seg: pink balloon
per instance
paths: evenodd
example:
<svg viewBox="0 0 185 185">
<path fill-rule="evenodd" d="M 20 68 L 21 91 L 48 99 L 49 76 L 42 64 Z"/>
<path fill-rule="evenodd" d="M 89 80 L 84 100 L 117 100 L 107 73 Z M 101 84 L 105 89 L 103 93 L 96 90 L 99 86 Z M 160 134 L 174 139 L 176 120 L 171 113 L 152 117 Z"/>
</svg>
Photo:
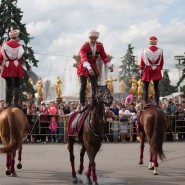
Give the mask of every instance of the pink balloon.
<svg viewBox="0 0 185 185">
<path fill-rule="evenodd" d="M 133 99 L 133 95 L 131 93 L 128 97 L 127 95 L 125 102 L 127 103 L 131 103 Z"/>
<path fill-rule="evenodd" d="M 57 114 L 57 108 L 53 106 L 51 108 L 50 106 L 49 113 L 52 114 Z"/>
</svg>

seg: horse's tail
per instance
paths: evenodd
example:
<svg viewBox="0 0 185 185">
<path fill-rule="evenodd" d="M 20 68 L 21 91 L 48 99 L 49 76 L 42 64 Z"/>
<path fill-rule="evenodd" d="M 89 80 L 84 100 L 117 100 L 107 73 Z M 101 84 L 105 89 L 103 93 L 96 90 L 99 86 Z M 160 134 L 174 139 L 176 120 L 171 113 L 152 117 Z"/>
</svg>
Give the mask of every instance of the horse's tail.
<svg viewBox="0 0 185 185">
<path fill-rule="evenodd" d="M 162 146 L 163 146 L 163 142 L 165 134 L 165 132 L 163 126 L 164 122 L 163 115 L 162 113 L 164 113 L 160 111 L 156 112 L 155 110 L 155 116 L 154 129 L 153 136 L 151 140 L 151 152 L 157 156 L 160 156 L 158 157 L 162 160 L 165 159 L 165 154 L 164 154 Z"/>
<path fill-rule="evenodd" d="M 5 146 L 3 147 L 5 148 L 0 148 L 0 153 L 11 153 L 16 151 L 22 142 L 21 139 L 22 138 L 21 135 L 21 131 L 18 129 L 20 129 L 19 124 L 15 116 L 17 116 L 12 112 L 10 111 L 9 113 L 8 111 L 7 118 L 9 130 L 7 133 L 8 133 L 6 137 L 7 138 L 3 138 L 6 142 Z"/>
</svg>

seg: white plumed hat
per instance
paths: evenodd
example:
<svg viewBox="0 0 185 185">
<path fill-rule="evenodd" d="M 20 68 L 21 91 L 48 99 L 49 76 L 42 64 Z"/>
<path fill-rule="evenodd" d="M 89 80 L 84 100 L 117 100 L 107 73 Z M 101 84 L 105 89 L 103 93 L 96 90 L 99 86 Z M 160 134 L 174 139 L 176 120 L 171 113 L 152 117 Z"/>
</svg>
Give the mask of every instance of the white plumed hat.
<svg viewBox="0 0 185 185">
<path fill-rule="evenodd" d="M 10 38 L 14 38 L 19 36 L 20 31 L 18 30 L 11 30 L 9 33 Z"/>
<path fill-rule="evenodd" d="M 95 30 L 91 30 L 89 33 L 89 39 L 90 37 L 94 37 L 98 38 L 100 33 L 99 32 Z"/>
</svg>

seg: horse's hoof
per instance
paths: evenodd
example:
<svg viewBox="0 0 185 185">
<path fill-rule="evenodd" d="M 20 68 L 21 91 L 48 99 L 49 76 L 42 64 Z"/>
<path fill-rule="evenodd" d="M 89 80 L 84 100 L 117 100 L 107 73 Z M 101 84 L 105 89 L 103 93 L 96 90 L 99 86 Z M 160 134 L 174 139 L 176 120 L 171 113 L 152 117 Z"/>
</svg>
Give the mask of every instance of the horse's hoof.
<svg viewBox="0 0 185 185">
<path fill-rule="evenodd" d="M 20 163 L 18 164 L 17 165 L 17 169 L 22 169 L 22 164 Z"/>
<path fill-rule="evenodd" d="M 154 163 L 153 162 L 149 162 L 148 170 L 154 170 Z"/>
<path fill-rule="evenodd" d="M 93 184 L 91 179 L 92 178 L 88 177 L 86 179 L 86 184 L 91 185 Z"/>
<path fill-rule="evenodd" d="M 157 167 L 154 167 L 154 175 L 158 175 L 158 171 Z"/>
<path fill-rule="evenodd" d="M 77 173 L 81 175 L 82 175 L 83 170 L 78 170 L 78 172 Z"/>
<path fill-rule="evenodd" d="M 17 177 L 17 173 L 15 172 L 10 175 L 13 177 Z"/>
<path fill-rule="evenodd" d="M 142 165 L 143 163 L 143 161 L 139 161 L 139 165 Z"/>
<path fill-rule="evenodd" d="M 78 183 L 78 179 L 77 178 L 73 178 L 73 184 L 77 184 Z"/>
<path fill-rule="evenodd" d="M 8 176 L 12 175 L 11 174 L 10 170 L 6 170 L 6 175 Z"/>
<path fill-rule="evenodd" d="M 149 167 L 148 170 L 154 170 L 154 167 Z"/>
<path fill-rule="evenodd" d="M 92 185 L 99 185 L 97 181 L 92 183 L 94 184 Z"/>
</svg>

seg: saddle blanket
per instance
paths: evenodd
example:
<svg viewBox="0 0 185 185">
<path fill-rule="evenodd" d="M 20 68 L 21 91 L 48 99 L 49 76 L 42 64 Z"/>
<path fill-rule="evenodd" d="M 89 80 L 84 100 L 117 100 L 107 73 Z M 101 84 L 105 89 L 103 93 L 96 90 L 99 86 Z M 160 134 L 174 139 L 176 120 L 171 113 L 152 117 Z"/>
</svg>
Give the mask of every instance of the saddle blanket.
<svg viewBox="0 0 185 185">
<path fill-rule="evenodd" d="M 77 136 L 81 129 L 85 119 L 87 116 L 89 112 L 89 110 L 84 111 L 86 112 L 79 113 L 78 111 L 73 113 L 73 114 L 70 115 L 68 122 L 68 128 L 67 132 L 68 136 Z"/>
</svg>

